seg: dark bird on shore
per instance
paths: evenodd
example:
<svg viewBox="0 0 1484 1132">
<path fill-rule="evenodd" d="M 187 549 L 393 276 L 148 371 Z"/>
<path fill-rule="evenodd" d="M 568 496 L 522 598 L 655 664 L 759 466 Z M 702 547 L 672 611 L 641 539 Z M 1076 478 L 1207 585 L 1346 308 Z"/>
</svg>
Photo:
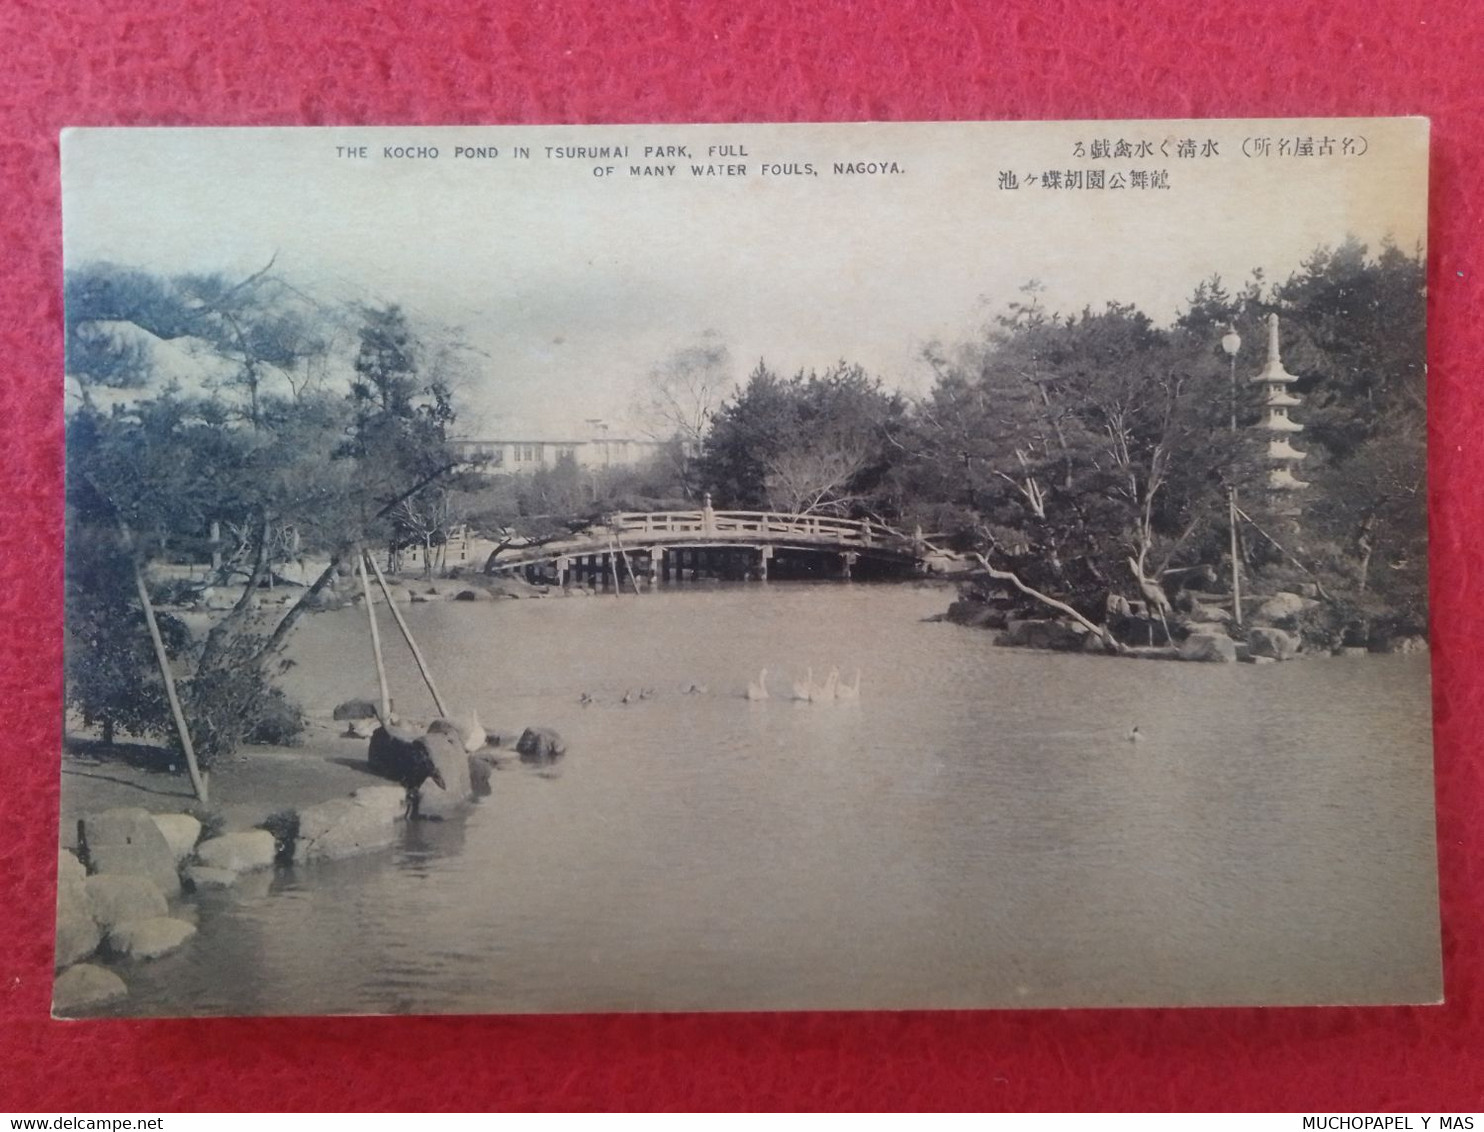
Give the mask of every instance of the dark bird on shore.
<svg viewBox="0 0 1484 1132">
<path fill-rule="evenodd" d="M 705 685 L 693 683 L 686 688 L 686 694 L 697 695 L 703 695 L 708 694 L 709 690 Z"/>
<path fill-rule="evenodd" d="M 637 698 L 632 690 L 626 690 L 620 700 L 620 703 L 626 705 L 633 703 Z"/>
<path fill-rule="evenodd" d="M 593 705 L 596 701 L 593 696 L 586 692 L 583 692 L 579 699 L 579 704 L 585 708 Z"/>
<path fill-rule="evenodd" d="M 368 761 L 371 770 L 400 784 L 405 790 L 404 818 L 414 821 L 418 815 L 421 787 L 430 779 L 442 789 L 447 790 L 447 786 L 423 738 L 406 739 L 393 735 L 385 727 L 376 729 L 371 738 Z"/>
<path fill-rule="evenodd" d="M 438 785 L 440 789 L 447 790 L 446 783 L 426 747 L 422 742 L 414 742 L 415 751 L 402 779 L 406 794 L 404 813 L 405 818 L 410 821 L 417 819 L 420 802 L 420 791 L 424 783 L 430 779 Z"/>
</svg>

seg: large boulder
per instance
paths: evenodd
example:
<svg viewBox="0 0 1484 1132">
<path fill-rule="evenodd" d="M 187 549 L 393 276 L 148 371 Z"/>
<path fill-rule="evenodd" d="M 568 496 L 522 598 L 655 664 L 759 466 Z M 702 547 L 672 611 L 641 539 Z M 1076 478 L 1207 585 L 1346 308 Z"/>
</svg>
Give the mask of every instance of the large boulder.
<svg viewBox="0 0 1484 1132">
<path fill-rule="evenodd" d="M 1228 636 L 1226 628 L 1222 623 L 1206 622 L 1192 622 L 1185 625 L 1186 635 L 1203 635 Z"/>
<path fill-rule="evenodd" d="M 1005 611 L 982 602 L 967 600 L 958 600 L 951 604 L 945 614 L 945 620 L 955 624 L 977 628 L 1002 629 L 1006 627 L 1008 617 Z"/>
<path fill-rule="evenodd" d="M 517 742 L 516 748 L 522 762 L 527 764 L 543 766 L 553 764 L 566 754 L 566 745 L 558 733 L 552 729 L 528 727 L 524 731 Z"/>
<path fill-rule="evenodd" d="M 477 711 L 457 719 L 440 718 L 433 721 L 428 728 L 428 734 L 440 733 L 455 736 L 467 753 L 482 749 L 488 742 L 488 734 L 478 719 Z"/>
<path fill-rule="evenodd" d="M 1318 601 L 1288 592 L 1279 592 L 1264 601 L 1255 612 L 1254 618 L 1255 622 L 1279 625 L 1293 625 L 1298 615 L 1307 609 L 1317 605 Z"/>
<path fill-rule="evenodd" d="M 182 813 L 152 814 L 152 819 L 171 849 L 176 861 L 177 865 L 190 855 L 202 831 L 202 824 L 191 815 Z"/>
<path fill-rule="evenodd" d="M 62 848 L 59 852 L 58 869 L 58 880 L 59 886 L 70 883 L 81 883 L 85 881 L 88 872 L 72 851 Z"/>
<path fill-rule="evenodd" d="M 93 873 L 144 876 L 151 880 L 167 898 L 174 897 L 180 890 L 175 854 L 150 814 L 143 809 L 127 808 L 106 811 L 79 819 L 79 839 Z"/>
<path fill-rule="evenodd" d="M 273 834 L 263 828 L 226 834 L 203 842 L 198 846 L 196 854 L 198 862 L 206 867 L 230 870 L 237 873 L 272 867 L 276 859 L 276 843 Z"/>
<path fill-rule="evenodd" d="M 229 888 L 237 882 L 239 874 L 231 870 L 204 866 L 190 866 L 185 871 L 185 879 L 193 890 L 197 892 Z"/>
<path fill-rule="evenodd" d="M 85 885 L 89 909 L 94 921 L 105 930 L 131 920 L 143 920 L 168 915 L 167 900 L 149 879 L 137 876 L 100 874 L 88 878 Z"/>
<path fill-rule="evenodd" d="M 497 762 L 493 752 L 481 752 L 468 754 L 471 785 L 476 796 L 488 795 L 492 788 L 491 784 L 493 773 L 497 768 Z"/>
<path fill-rule="evenodd" d="M 405 791 L 398 787 L 389 785 L 362 786 L 350 794 L 350 799 L 359 807 L 374 811 L 384 820 L 390 823 L 402 818 L 405 806 Z"/>
<path fill-rule="evenodd" d="M 1187 602 L 1188 606 L 1182 618 L 1183 622 L 1190 625 L 1203 624 L 1223 625 L 1231 621 L 1231 614 L 1221 607 L 1201 602 L 1192 598 Z"/>
<path fill-rule="evenodd" d="M 405 791 L 397 786 L 363 788 L 351 797 L 333 800 L 306 808 L 299 813 L 299 837 L 295 847 L 295 859 L 304 862 L 339 859 L 390 846 L 396 839 L 396 820 L 402 816 L 405 805 Z"/>
<path fill-rule="evenodd" d="M 336 706 L 333 712 L 333 720 L 338 721 L 366 720 L 378 718 L 378 712 L 375 705 L 365 699 L 351 699 Z"/>
<path fill-rule="evenodd" d="M 1247 639 L 1252 657 L 1270 658 L 1276 661 L 1285 661 L 1293 658 L 1298 653 L 1298 642 L 1293 636 L 1281 629 L 1269 627 L 1255 627 L 1248 631 Z"/>
<path fill-rule="evenodd" d="M 1202 662 L 1233 663 L 1237 660 L 1237 643 L 1227 636 L 1210 633 L 1193 633 L 1180 646 L 1180 656 L 1182 660 Z"/>
<path fill-rule="evenodd" d="M 108 1003 L 127 996 L 127 987 L 119 976 L 103 967 L 90 964 L 77 964 L 60 973 L 54 982 L 52 1008 L 53 1014 L 60 1017 L 67 1017 L 79 1010 Z"/>
<path fill-rule="evenodd" d="M 1085 653 L 1096 655 L 1116 655 L 1120 648 L 1114 640 L 1101 634 L 1087 633 L 1083 636 L 1080 648 Z"/>
<path fill-rule="evenodd" d="M 195 935 L 197 927 L 184 921 L 165 917 L 154 917 L 148 919 L 129 921 L 115 926 L 108 933 L 108 948 L 118 955 L 138 959 L 152 959 L 173 951 Z"/>
<path fill-rule="evenodd" d="M 1007 647 L 1018 647 L 1059 651 L 1077 651 L 1083 648 L 1083 638 L 1088 635 L 1085 627 L 1077 624 L 1051 620 L 1012 620 L 1008 622 L 1005 633 L 995 643 Z"/>
<path fill-rule="evenodd" d="M 1420 636 L 1407 636 L 1390 639 L 1386 644 L 1385 651 L 1389 653 L 1404 655 L 1426 654 L 1429 649 L 1427 638 Z"/>
<path fill-rule="evenodd" d="M 79 861 L 66 849 L 59 853 L 57 920 L 54 957 L 56 967 L 60 969 L 92 954 L 101 942 L 102 934 L 91 913 L 85 883 L 86 873 Z"/>
<path fill-rule="evenodd" d="M 457 812 L 473 798 L 473 792 L 468 755 L 458 736 L 445 733 L 433 733 L 423 737 L 419 741 L 428 753 L 443 780 L 442 788 L 431 778 L 425 779 L 419 787 L 418 814 L 425 817 L 442 817 Z"/>
</svg>

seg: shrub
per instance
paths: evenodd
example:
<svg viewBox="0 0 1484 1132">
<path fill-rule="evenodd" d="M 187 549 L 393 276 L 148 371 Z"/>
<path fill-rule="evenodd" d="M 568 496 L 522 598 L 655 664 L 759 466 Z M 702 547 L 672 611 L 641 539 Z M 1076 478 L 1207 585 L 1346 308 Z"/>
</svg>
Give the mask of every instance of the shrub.
<svg viewBox="0 0 1484 1132">
<path fill-rule="evenodd" d="M 274 837 L 276 862 L 281 867 L 292 863 L 296 841 L 299 835 L 300 821 L 298 813 L 292 810 L 284 810 L 270 814 L 256 827 L 268 831 Z"/>
<path fill-rule="evenodd" d="M 198 761 L 204 769 L 218 758 L 231 756 L 243 742 L 293 743 L 305 726 L 301 710 L 271 683 L 269 675 L 254 659 L 259 654 L 261 642 L 255 635 L 244 634 L 224 645 L 212 667 L 200 669 L 181 686 L 182 700 Z"/>
<path fill-rule="evenodd" d="M 249 744 L 281 746 L 298 746 L 307 725 L 307 719 L 299 705 L 291 699 L 278 687 L 271 685 L 257 705 L 256 717 L 244 739 Z"/>
</svg>

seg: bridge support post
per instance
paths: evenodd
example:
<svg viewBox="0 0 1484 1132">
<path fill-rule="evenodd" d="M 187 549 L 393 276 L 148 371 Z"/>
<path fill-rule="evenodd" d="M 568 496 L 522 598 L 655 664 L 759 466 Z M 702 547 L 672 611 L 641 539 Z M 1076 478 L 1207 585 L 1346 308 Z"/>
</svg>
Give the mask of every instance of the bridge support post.
<svg viewBox="0 0 1484 1132">
<path fill-rule="evenodd" d="M 558 585 L 565 589 L 569 582 L 570 566 L 570 562 L 567 557 L 563 556 L 556 559 L 555 566 Z"/>
<path fill-rule="evenodd" d="M 758 579 L 764 582 L 768 581 L 769 564 L 773 556 L 773 547 L 769 545 L 762 545 L 758 548 Z"/>
<path fill-rule="evenodd" d="M 859 556 L 857 552 L 845 552 L 841 554 L 841 571 L 840 576 L 845 580 L 851 580 L 853 567 L 857 561 Z"/>
</svg>

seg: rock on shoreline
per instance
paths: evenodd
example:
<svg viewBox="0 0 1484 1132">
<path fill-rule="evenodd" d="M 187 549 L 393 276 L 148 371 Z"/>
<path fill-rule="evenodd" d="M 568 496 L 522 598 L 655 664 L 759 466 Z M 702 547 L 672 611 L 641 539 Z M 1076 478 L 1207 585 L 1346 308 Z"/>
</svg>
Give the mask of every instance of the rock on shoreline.
<svg viewBox="0 0 1484 1132">
<path fill-rule="evenodd" d="M 1319 652 L 1307 649 L 1299 630 L 1302 616 L 1320 604 L 1315 598 L 1281 591 L 1262 601 L 1245 629 L 1235 626 L 1227 610 L 1192 599 L 1183 606 L 1185 613 L 1169 617 L 1170 644 L 1146 646 L 1130 642 L 1129 635 L 1143 633 L 1147 624 L 1151 639 L 1163 638 L 1165 625 L 1140 618 L 1132 630 L 1127 623 L 1127 603 L 1122 603 L 1125 614 L 1122 622 L 1110 614 L 1107 624 L 1123 642 L 1115 649 L 1104 648 L 1102 639 L 1082 624 L 1067 618 L 1016 618 L 1004 607 L 1005 601 L 986 601 L 981 593 L 954 601 L 942 616 L 930 619 L 992 631 L 997 646 L 1056 651 L 1081 651 L 1147 659 L 1177 659 L 1194 662 L 1227 663 L 1238 661 L 1261 664 L 1287 661 L 1313 655 L 1412 654 L 1427 651 L 1427 640 L 1417 635 L 1372 641 L 1369 647 L 1325 649 Z"/>
<path fill-rule="evenodd" d="M 145 962 L 188 944 L 196 934 L 190 903 L 176 904 L 186 894 L 237 890 L 251 873 L 267 881 L 269 868 L 285 863 L 315 864 L 384 849 L 396 843 L 406 813 L 406 789 L 399 784 L 365 784 L 342 796 L 304 805 L 305 780 L 298 780 L 299 800 L 274 812 L 256 828 L 219 832 L 202 839 L 202 821 L 187 813 L 152 814 L 139 807 L 116 807 L 80 814 L 76 819 L 79 853 L 59 850 L 56 913 L 54 1015 L 67 1018 L 127 995 L 127 987 L 120 975 L 92 958 Z M 503 741 L 496 735 L 473 753 L 464 748 L 475 736 L 472 726 L 447 726 L 411 736 L 438 768 L 449 789 L 443 790 L 430 780 L 422 784 L 421 815 L 440 818 L 460 811 L 476 796 L 474 777 L 487 794 L 494 769 L 515 760 L 517 752 L 494 750 Z M 527 733 L 540 736 L 537 760 L 548 764 L 566 751 L 557 733 L 536 727 Z M 312 780 L 323 783 L 343 780 L 327 756 L 324 773 Z M 261 806 L 274 775 L 262 775 L 256 795 Z M 265 767 L 277 767 L 283 755 L 269 755 Z"/>
</svg>

